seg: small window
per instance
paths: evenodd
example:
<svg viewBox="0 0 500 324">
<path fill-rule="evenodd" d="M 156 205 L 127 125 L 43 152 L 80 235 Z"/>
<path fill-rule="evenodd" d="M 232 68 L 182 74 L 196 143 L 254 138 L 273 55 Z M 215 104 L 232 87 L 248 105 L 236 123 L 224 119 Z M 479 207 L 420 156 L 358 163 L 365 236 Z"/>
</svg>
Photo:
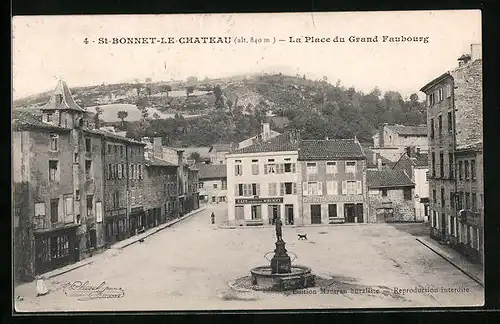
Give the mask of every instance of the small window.
<svg viewBox="0 0 500 324">
<path fill-rule="evenodd" d="M 447 114 L 447 119 L 448 131 L 451 132 L 452 130 L 453 121 L 452 117 L 452 113 L 450 110 Z"/>
<path fill-rule="evenodd" d="M 58 169 L 58 161 L 50 160 L 49 163 L 49 181 L 54 182 L 54 181 L 58 181 L 59 174 Z"/>
<path fill-rule="evenodd" d="M 87 195 L 86 200 L 87 213 L 87 217 L 93 217 L 93 195 Z"/>
<path fill-rule="evenodd" d="M 345 166 L 346 164 L 345 171 L 347 173 L 355 173 L 356 171 L 356 162 L 354 161 L 346 161 Z"/>
<path fill-rule="evenodd" d="M 86 152 L 91 152 L 91 139 L 87 139 L 89 138 L 85 139 L 85 142 Z"/>
<path fill-rule="evenodd" d="M 470 165 L 471 169 L 470 173 L 471 171 L 471 180 L 476 180 L 476 164 L 475 160 L 471 160 Z"/>
<path fill-rule="evenodd" d="M 212 196 L 212 202 L 216 202 L 216 197 L 214 196 Z"/>
<path fill-rule="evenodd" d="M 326 172 L 330 174 L 337 173 L 337 162 L 333 162 L 335 161 L 331 162 L 326 162 Z"/>
<path fill-rule="evenodd" d="M 389 191 L 385 188 L 383 188 L 382 190 L 381 188 L 381 193 L 383 197 L 386 197 L 388 192 Z"/>
<path fill-rule="evenodd" d="M 289 173 L 292 172 L 292 163 L 285 163 L 284 166 L 284 171 L 285 173 Z"/>
<path fill-rule="evenodd" d="M 108 145 L 108 153 L 112 153 L 112 145 Z"/>
<path fill-rule="evenodd" d="M 307 173 L 309 174 L 313 174 L 317 173 L 317 164 L 313 162 L 309 162 L 311 163 L 307 163 Z"/>
<path fill-rule="evenodd" d="M 410 200 L 412 199 L 411 194 L 412 191 L 411 188 L 406 188 L 404 189 L 403 190 L 403 195 L 405 200 Z"/>
<path fill-rule="evenodd" d="M 202 189 L 204 184 L 203 182 L 199 182 L 198 185 L 199 189 Z"/>
<path fill-rule="evenodd" d="M 275 162 L 275 160 L 273 159 L 268 159 L 268 162 Z"/>
<path fill-rule="evenodd" d="M 90 160 L 86 160 L 85 163 L 85 170 L 86 178 L 88 179 L 92 178 L 92 161 Z"/>
<path fill-rule="evenodd" d="M 53 151 L 57 151 L 58 149 L 58 142 L 59 136 L 56 134 L 50 134 L 50 150 Z"/>
<path fill-rule="evenodd" d="M 218 185 L 214 183 L 213 186 L 214 189 L 217 189 L 218 187 Z"/>
</svg>

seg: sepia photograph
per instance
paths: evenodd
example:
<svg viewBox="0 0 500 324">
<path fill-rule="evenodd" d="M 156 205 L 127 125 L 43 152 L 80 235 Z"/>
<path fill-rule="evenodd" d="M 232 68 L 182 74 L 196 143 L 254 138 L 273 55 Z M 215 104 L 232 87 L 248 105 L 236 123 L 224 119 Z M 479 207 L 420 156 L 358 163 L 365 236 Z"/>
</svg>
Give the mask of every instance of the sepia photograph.
<svg viewBox="0 0 500 324">
<path fill-rule="evenodd" d="M 484 306 L 483 88 L 481 10 L 439 10 L 427 11 L 42 16 L 14 16 L 12 22 L 12 235 L 12 296 L 15 313 L 270 310 L 317 309 L 410 309 Z"/>
</svg>

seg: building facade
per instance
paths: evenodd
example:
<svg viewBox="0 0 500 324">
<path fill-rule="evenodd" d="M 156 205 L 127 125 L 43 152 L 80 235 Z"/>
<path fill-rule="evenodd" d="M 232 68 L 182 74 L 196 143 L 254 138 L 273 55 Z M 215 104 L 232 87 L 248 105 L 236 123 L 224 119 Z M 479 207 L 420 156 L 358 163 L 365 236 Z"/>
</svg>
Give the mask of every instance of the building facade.
<svg viewBox="0 0 500 324">
<path fill-rule="evenodd" d="M 341 139 L 339 140 L 304 140 L 300 142 L 298 160 L 301 188 L 300 193 L 300 209 L 303 224 L 359 223 L 367 222 L 367 209 L 365 205 L 366 189 L 366 157 L 357 139 Z"/>
<path fill-rule="evenodd" d="M 280 133 L 275 131 L 270 128 L 270 123 L 266 122 L 263 122 L 261 131 L 259 134 L 252 137 L 246 139 L 238 143 L 236 148 L 238 149 L 242 149 L 259 143 L 263 141 L 267 141 L 280 135 L 282 135 Z"/>
<path fill-rule="evenodd" d="M 460 168 L 459 159 L 465 172 L 465 161 L 469 160 L 467 168 L 470 168 L 470 157 L 478 155 L 474 159 L 476 168 L 481 170 L 478 174 L 482 174 L 482 164 L 477 163 L 483 159 L 478 156 L 482 154 L 482 71 L 481 46 L 473 44 L 471 48 L 471 54 L 464 55 L 459 58 L 459 67 L 440 76 L 430 82 L 421 89 L 427 96 L 428 134 L 429 132 L 430 177 L 431 237 L 446 242 L 461 251 L 466 251 L 469 256 L 475 255 L 474 260 L 482 260 L 483 213 L 479 212 L 483 207 L 479 203 L 479 198 L 476 212 L 470 209 L 458 209 L 465 206 L 471 208 L 472 204 L 466 206 L 462 204 L 462 199 L 472 193 L 481 194 L 482 190 L 482 179 L 476 180 L 476 188 L 468 187 L 467 191 L 461 191 Z M 468 241 L 468 237 L 461 232 L 465 227 L 459 226 L 460 222 L 478 237 Z M 469 252 L 474 249 L 476 253 Z"/>
<path fill-rule="evenodd" d="M 302 222 L 299 212 L 298 184 L 300 179 L 297 166 L 298 154 L 298 139 L 296 134 L 284 134 L 269 140 L 237 150 L 227 155 L 227 174 L 228 220 L 229 224 L 239 226 L 272 224 L 278 216 L 282 219 L 283 224 L 288 225 L 298 224 Z"/>
<path fill-rule="evenodd" d="M 199 182 L 198 184 L 200 201 L 211 203 L 223 203 L 227 202 L 227 172 L 226 165 L 214 164 L 201 164 L 196 167 L 199 169 Z"/>
<path fill-rule="evenodd" d="M 130 217 L 131 212 L 128 208 L 131 198 L 129 195 L 133 180 L 136 190 L 139 186 L 134 182 L 142 179 L 142 168 L 143 162 L 140 158 L 140 154 L 144 148 L 144 144 L 142 143 L 103 131 L 93 131 L 102 135 L 105 141 L 103 150 L 105 179 L 104 186 L 105 195 L 106 199 L 104 205 L 104 218 L 106 238 L 107 244 L 111 244 L 129 237 L 136 234 L 136 229 L 135 222 L 132 227 Z"/>
<path fill-rule="evenodd" d="M 415 207 L 415 220 L 425 222 L 429 221 L 430 209 L 429 201 L 428 158 L 428 154 L 416 152 L 415 147 L 410 147 L 391 168 L 397 170 L 404 170 L 415 184 L 415 194 L 413 199 Z"/>
<path fill-rule="evenodd" d="M 42 119 L 27 117 L 13 121 L 13 175 L 14 199 L 15 251 L 16 277 L 24 280 L 28 280 L 39 274 L 79 260 L 104 245 L 104 232 L 102 222 L 103 179 L 101 154 L 102 142 L 100 137 L 87 131 L 93 127 L 93 116 L 76 104 L 66 84 L 59 81 L 49 101 L 42 109 Z"/>
<path fill-rule="evenodd" d="M 368 195 L 369 223 L 400 222 L 415 221 L 414 192 L 415 185 L 411 180 L 407 173 L 403 170 L 382 169 L 384 170 L 367 170 L 367 177 Z"/>
<path fill-rule="evenodd" d="M 408 147 L 415 147 L 418 152 L 423 153 L 428 152 L 427 129 L 426 125 L 420 126 L 388 125 L 386 122 L 373 137 L 373 145 L 372 150 L 381 156 L 395 163 Z"/>
</svg>

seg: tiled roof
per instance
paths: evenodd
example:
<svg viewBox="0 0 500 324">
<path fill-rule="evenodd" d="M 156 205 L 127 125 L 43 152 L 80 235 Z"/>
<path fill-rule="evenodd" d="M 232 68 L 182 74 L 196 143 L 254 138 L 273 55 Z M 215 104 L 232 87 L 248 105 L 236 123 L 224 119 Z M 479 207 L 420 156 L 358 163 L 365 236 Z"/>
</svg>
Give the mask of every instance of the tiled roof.
<svg viewBox="0 0 500 324">
<path fill-rule="evenodd" d="M 48 123 L 44 122 L 39 118 L 29 113 L 15 113 L 15 117 L 12 121 L 12 127 L 14 130 L 33 129 L 59 130 L 60 131 L 70 131 L 70 128 L 63 127 Z"/>
<path fill-rule="evenodd" d="M 394 125 L 390 126 L 385 126 L 389 129 L 393 131 L 399 135 L 408 136 L 427 136 L 427 127 L 425 126 L 407 126 Z"/>
<path fill-rule="evenodd" d="M 402 170 L 383 169 L 385 170 L 367 170 L 367 182 L 368 188 L 379 188 L 402 187 L 414 187 L 415 185 L 411 180 L 407 174 Z"/>
<path fill-rule="evenodd" d="M 174 164 L 167 161 L 162 160 L 154 157 L 150 157 L 152 158 L 145 159 L 145 164 L 148 166 L 155 166 L 172 167 L 176 167 L 178 166 Z"/>
<path fill-rule="evenodd" d="M 293 151 L 297 151 L 299 146 L 298 141 L 293 141 L 290 139 L 294 136 L 290 133 L 286 133 L 275 137 L 265 142 L 260 142 L 256 144 L 240 149 L 234 151 L 229 154 L 233 154 L 258 153 L 265 152 L 276 152 Z"/>
<path fill-rule="evenodd" d="M 351 158 L 355 159 L 366 158 L 359 143 L 352 139 L 330 139 L 328 140 L 301 140 L 298 158 L 300 160 L 319 160 L 337 158 Z"/>
<path fill-rule="evenodd" d="M 75 110 L 83 112 L 87 111 L 82 108 L 75 102 L 73 97 L 65 81 L 59 80 L 57 85 L 54 91 L 52 96 L 50 97 L 49 101 L 45 106 L 41 108 L 42 110 L 49 109 L 53 110 L 60 109 L 68 109 Z M 62 95 L 62 101 L 58 103 L 56 100 L 56 95 Z"/>
<path fill-rule="evenodd" d="M 415 156 L 416 159 L 414 160 L 415 166 L 420 167 L 424 167 L 429 165 L 428 160 L 428 154 L 426 153 L 420 153 Z"/>
<path fill-rule="evenodd" d="M 106 138 L 110 138 L 121 141 L 127 142 L 133 144 L 141 145 L 145 146 L 147 144 L 146 143 L 134 140 L 134 139 L 129 138 L 107 131 L 99 129 L 91 129 L 85 128 L 82 130 L 88 133 L 102 136 Z"/>
<path fill-rule="evenodd" d="M 197 165 L 197 166 L 200 171 L 199 174 L 199 179 L 207 179 L 222 178 L 226 178 L 227 176 L 227 169 L 226 165 L 201 164 Z"/>
</svg>

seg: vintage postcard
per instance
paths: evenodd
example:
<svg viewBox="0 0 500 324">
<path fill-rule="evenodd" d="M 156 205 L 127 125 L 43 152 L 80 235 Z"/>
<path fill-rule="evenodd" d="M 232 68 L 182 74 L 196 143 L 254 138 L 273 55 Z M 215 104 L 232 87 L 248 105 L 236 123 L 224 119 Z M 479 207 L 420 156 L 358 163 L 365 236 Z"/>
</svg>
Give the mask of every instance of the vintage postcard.
<svg viewBox="0 0 500 324">
<path fill-rule="evenodd" d="M 16 312 L 239 310 L 419 308 L 484 305 L 482 97 L 481 11 L 471 10 L 438 11 L 71 16 L 17 16 L 13 18 L 13 52 L 12 163 L 13 297 Z"/>
</svg>

